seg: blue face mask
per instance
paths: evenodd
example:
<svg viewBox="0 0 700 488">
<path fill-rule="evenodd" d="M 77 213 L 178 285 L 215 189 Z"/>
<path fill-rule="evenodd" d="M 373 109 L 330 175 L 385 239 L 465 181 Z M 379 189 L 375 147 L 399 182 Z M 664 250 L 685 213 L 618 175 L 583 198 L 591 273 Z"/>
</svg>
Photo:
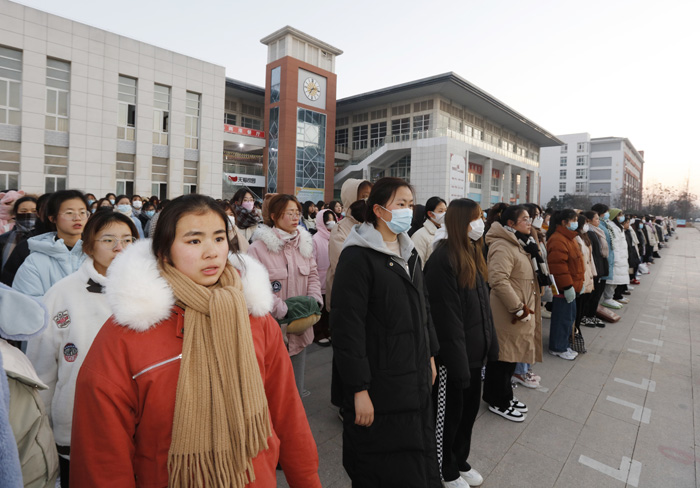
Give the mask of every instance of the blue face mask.
<svg viewBox="0 0 700 488">
<path fill-rule="evenodd" d="M 149 210 L 144 212 L 145 214 L 148 218 L 152 218 L 155 214 L 155 211 L 153 210 Z"/>
<path fill-rule="evenodd" d="M 88 201 L 88 207 L 89 207 L 96 201 L 91 199 L 90 199 L 86 200 Z"/>
<path fill-rule="evenodd" d="M 109 199 L 109 202 L 113 205 L 115 204 L 115 200 L 113 199 Z"/>
<path fill-rule="evenodd" d="M 603 219 L 606 221 L 609 220 L 610 215 L 609 212 L 607 212 L 603 215 Z"/>
<path fill-rule="evenodd" d="M 619 222 L 622 223 L 624 222 L 626 218 L 625 217 L 624 215 L 619 217 Z"/>
<path fill-rule="evenodd" d="M 576 231 L 578 228 L 578 222 L 576 221 L 574 221 L 567 226 L 567 229 L 571 231 Z"/>
<path fill-rule="evenodd" d="M 117 211 L 121 213 L 128 213 L 131 208 L 131 206 L 127 204 L 117 205 Z"/>
<path fill-rule="evenodd" d="M 387 222 L 386 220 L 382 219 L 387 225 L 390 231 L 397 235 L 407 231 L 410 229 L 413 216 L 413 211 L 409 208 L 403 208 L 390 211 L 392 214 L 392 220 Z M 385 210 L 389 211 L 388 209 L 381 207 Z"/>
</svg>

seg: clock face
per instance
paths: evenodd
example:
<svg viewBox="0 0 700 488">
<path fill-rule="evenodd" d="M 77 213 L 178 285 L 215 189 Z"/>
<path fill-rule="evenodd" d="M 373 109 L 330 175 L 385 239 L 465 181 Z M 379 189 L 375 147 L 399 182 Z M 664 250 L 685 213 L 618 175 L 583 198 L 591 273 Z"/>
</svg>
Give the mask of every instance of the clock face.
<svg viewBox="0 0 700 488">
<path fill-rule="evenodd" d="M 321 94 L 320 85 L 318 81 L 311 77 L 309 77 L 304 81 L 303 86 L 304 93 L 306 97 L 310 100 L 315 101 L 319 98 Z"/>
</svg>

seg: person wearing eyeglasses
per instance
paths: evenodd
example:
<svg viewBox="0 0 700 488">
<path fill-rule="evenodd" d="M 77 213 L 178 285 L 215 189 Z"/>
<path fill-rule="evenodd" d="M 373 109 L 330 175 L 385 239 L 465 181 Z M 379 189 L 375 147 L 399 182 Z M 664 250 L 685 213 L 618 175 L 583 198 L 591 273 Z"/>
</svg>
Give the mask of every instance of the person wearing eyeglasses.
<svg viewBox="0 0 700 488">
<path fill-rule="evenodd" d="M 107 271 L 115 257 L 138 238 L 137 228 L 129 217 L 117 212 L 98 212 L 86 223 L 82 236 L 82 248 L 86 257 L 79 269 L 58 282 L 48 290 L 43 299 L 49 314 L 49 325 L 41 335 L 28 341 L 27 354 L 41 380 L 49 387 L 40 393 L 50 418 L 58 451 L 62 488 L 68 488 L 71 434 L 75 387 L 79 370 L 97 334 L 112 312 L 103 290 L 107 283 Z"/>
<path fill-rule="evenodd" d="M 52 231 L 34 237 L 28 240 L 30 253 L 17 272 L 12 283 L 13 288 L 25 294 L 38 297 L 43 295 L 57 282 L 66 276 L 78 270 L 85 258 L 82 249 L 81 235 L 90 214 L 88 210 L 87 202 L 82 192 L 75 190 L 64 190 L 53 193 L 50 197 L 46 205 L 45 215 Z"/>
<path fill-rule="evenodd" d="M 288 312 L 287 299 L 302 296 L 312 298 L 322 308 L 323 301 L 317 265 L 313 254 L 314 246 L 311 234 L 299 225 L 303 207 L 293 195 L 279 194 L 272 197 L 267 204 L 264 213 L 264 224 L 259 227 L 252 236 L 252 242 L 247 253 L 261 262 L 269 272 L 269 278 L 274 294 L 272 316 L 279 320 L 285 318 Z M 306 348 L 314 339 L 313 327 L 310 327 L 299 335 L 288 334 L 288 346 L 299 394 L 303 397 L 310 393 L 304 389 L 304 376 Z"/>
</svg>

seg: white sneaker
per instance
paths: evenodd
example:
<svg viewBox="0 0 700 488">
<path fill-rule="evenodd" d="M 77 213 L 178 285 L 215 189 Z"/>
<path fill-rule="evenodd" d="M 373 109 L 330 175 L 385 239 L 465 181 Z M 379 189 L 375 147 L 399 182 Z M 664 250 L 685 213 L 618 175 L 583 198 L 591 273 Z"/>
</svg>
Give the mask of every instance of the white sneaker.
<svg viewBox="0 0 700 488">
<path fill-rule="evenodd" d="M 518 400 L 516 397 L 513 397 L 511 404 L 512 408 L 513 408 L 519 411 L 524 414 L 528 413 L 528 409 L 526 405 Z"/>
<path fill-rule="evenodd" d="M 442 481 L 442 484 L 444 488 L 470 488 L 470 486 L 467 481 L 465 481 L 461 476 L 456 479 L 457 480 L 449 481 Z"/>
<path fill-rule="evenodd" d="M 544 318 L 551 318 L 551 312 L 550 312 L 543 307 L 541 309 L 541 317 Z"/>
<path fill-rule="evenodd" d="M 570 348 L 567 348 L 567 350 L 569 353 L 575 355 L 573 356 L 578 356 L 579 353 L 575 351 Z"/>
<path fill-rule="evenodd" d="M 574 360 L 577 356 L 572 354 L 568 350 L 563 352 L 558 352 L 550 350 L 549 349 L 549 353 L 552 355 L 557 356 L 563 359 L 570 360 Z"/>
<path fill-rule="evenodd" d="M 464 479 L 468 483 L 470 487 L 474 487 L 479 486 L 483 483 L 484 480 L 482 476 L 479 472 L 472 468 L 471 470 L 466 472 L 460 471 L 460 477 Z"/>
<path fill-rule="evenodd" d="M 527 388 L 537 388 L 540 386 L 539 382 L 531 378 L 526 375 L 516 375 L 514 374 L 511 379 L 511 381 L 517 383 L 526 387 Z"/>
<path fill-rule="evenodd" d="M 629 285 L 627 285 L 627 290 L 629 291 L 633 291 L 635 288 L 633 286 Z"/>
<path fill-rule="evenodd" d="M 495 406 L 492 405 L 488 407 L 490 411 L 511 421 L 517 422 L 521 422 L 525 420 L 525 414 L 513 408 L 512 406 L 505 410 L 502 410 Z"/>
<path fill-rule="evenodd" d="M 625 297 L 615 300 L 616 301 L 621 304 L 625 304 L 629 303 L 629 299 Z"/>
<path fill-rule="evenodd" d="M 602 306 L 613 309 L 620 309 L 622 308 L 622 304 L 621 304 L 616 301 L 612 299 L 607 299 L 601 302 Z"/>
</svg>

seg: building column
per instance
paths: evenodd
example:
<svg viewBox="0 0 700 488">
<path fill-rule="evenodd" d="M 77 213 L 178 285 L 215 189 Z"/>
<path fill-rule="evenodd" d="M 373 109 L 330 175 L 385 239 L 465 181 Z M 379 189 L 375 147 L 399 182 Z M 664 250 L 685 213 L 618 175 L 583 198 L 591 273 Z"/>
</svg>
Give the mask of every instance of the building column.
<svg viewBox="0 0 700 488">
<path fill-rule="evenodd" d="M 469 157 L 470 155 L 469 150 L 465 150 L 465 159 L 466 163 L 465 168 L 465 180 L 464 193 L 463 197 L 465 198 L 469 198 L 470 187 L 469 174 Z"/>
<path fill-rule="evenodd" d="M 511 186 L 512 170 L 512 166 L 506 163 L 504 171 L 503 179 L 501 187 L 501 194 L 502 196 L 501 201 L 510 204 Z"/>
<path fill-rule="evenodd" d="M 481 205 L 482 209 L 486 209 L 491 207 L 491 192 L 492 174 L 493 164 L 492 159 L 488 158 L 483 164 L 482 179 Z"/>
<path fill-rule="evenodd" d="M 519 197 L 518 204 L 528 203 L 527 194 L 527 178 L 528 172 L 522 168 L 519 172 L 520 178 L 520 183 L 518 191 Z"/>
</svg>

